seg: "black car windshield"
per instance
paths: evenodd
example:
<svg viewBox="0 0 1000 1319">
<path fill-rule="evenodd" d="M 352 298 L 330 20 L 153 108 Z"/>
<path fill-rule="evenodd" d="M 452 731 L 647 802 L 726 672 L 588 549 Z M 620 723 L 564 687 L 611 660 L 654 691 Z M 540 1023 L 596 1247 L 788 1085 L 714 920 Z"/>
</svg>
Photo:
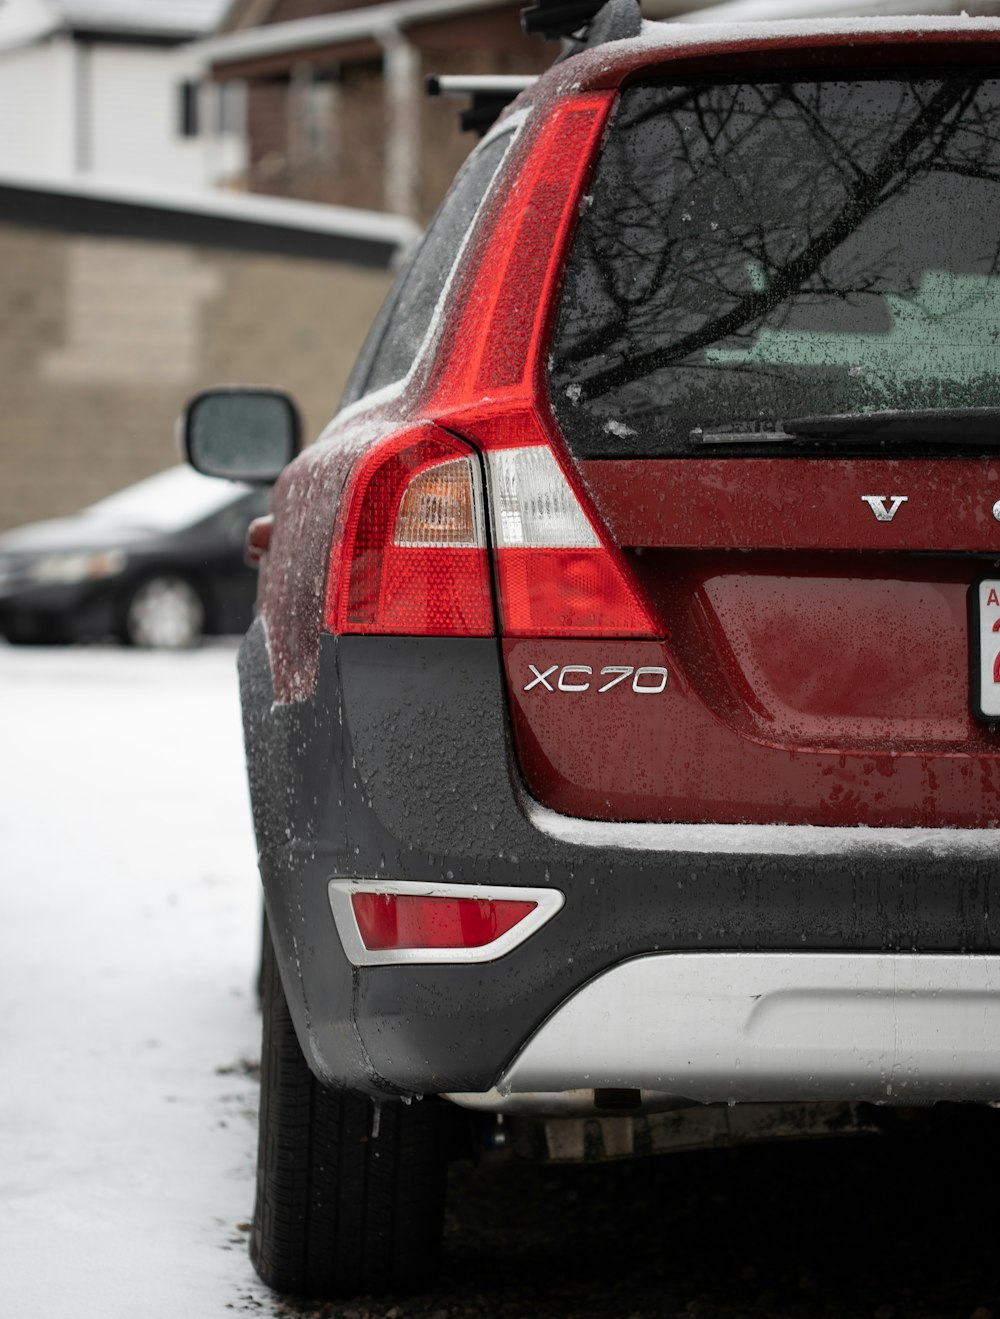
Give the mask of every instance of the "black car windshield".
<svg viewBox="0 0 1000 1319">
<path fill-rule="evenodd" d="M 1000 407 L 1000 79 L 967 70 L 834 80 L 643 86 L 624 91 L 572 247 L 554 341 L 550 380 L 554 407 L 572 448 L 580 457 L 704 453 L 706 437 L 752 437 L 738 452 L 753 452 L 752 435 L 780 433 L 782 419 Z"/>
</svg>

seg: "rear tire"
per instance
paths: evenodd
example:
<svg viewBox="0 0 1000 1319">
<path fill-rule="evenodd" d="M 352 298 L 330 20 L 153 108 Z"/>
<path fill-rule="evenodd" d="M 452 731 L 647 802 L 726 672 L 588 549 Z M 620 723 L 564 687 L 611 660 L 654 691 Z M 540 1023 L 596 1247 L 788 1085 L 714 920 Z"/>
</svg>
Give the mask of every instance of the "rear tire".
<svg viewBox="0 0 1000 1319">
<path fill-rule="evenodd" d="M 374 1104 L 359 1093 L 331 1091 L 316 1080 L 303 1058 L 281 986 L 270 937 L 265 938 L 263 964 L 263 1037 L 257 1189 L 250 1257 L 262 1280 L 277 1291 L 317 1299 L 371 1292 L 403 1292 L 424 1289 L 437 1275 L 443 1226 L 446 1159 L 442 1107 L 434 1101 L 382 1105 L 377 1136 L 373 1136 Z"/>
</svg>

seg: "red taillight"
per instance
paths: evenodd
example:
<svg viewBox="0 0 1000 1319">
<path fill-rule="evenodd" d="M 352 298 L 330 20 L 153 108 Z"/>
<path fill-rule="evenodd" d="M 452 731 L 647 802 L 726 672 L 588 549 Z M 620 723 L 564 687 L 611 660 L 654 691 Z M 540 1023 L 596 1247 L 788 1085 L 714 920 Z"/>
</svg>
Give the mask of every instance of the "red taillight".
<svg viewBox="0 0 1000 1319">
<path fill-rule="evenodd" d="M 404 432 L 374 446 L 354 473 L 346 500 L 347 512 L 332 555 L 325 619 L 327 630 L 339 633 L 375 633 L 405 635 L 488 636 L 495 632 L 484 532 L 478 460 L 471 448 L 429 424 Z"/>
<path fill-rule="evenodd" d="M 487 461 L 489 511 L 502 629 L 506 636 L 661 637 L 664 631 L 594 509 L 593 503 L 568 460 L 546 397 L 543 358 L 563 260 L 588 175 L 615 95 L 609 91 L 569 97 L 528 133 L 514 188 L 500 188 L 453 297 L 455 316 L 446 320 L 421 410 L 438 419 L 377 445 L 362 461 L 353 480 L 343 534 L 335 548 L 326 611 L 326 628 L 341 633 L 486 636 L 495 633 L 477 459 L 452 433 L 466 435 Z M 446 479 L 462 490 L 462 513 L 449 495 L 444 540 L 428 532 L 437 489 Z"/>
<path fill-rule="evenodd" d="M 626 637 L 650 638 L 658 635 L 647 614 L 604 549 L 593 550 L 508 548 L 497 552 L 504 635 L 516 637 L 543 636 Z"/>
<path fill-rule="evenodd" d="M 535 902 L 440 896 L 411 895 L 373 892 L 354 892 L 352 903 L 362 941 L 368 951 L 411 949 L 477 949 L 493 943 L 534 912 L 537 906 Z"/>
<path fill-rule="evenodd" d="M 489 490 L 503 634 L 507 636 L 652 637 L 663 634 L 628 573 L 619 553 L 604 543 L 549 445 L 537 445 L 488 450 Z"/>
<path fill-rule="evenodd" d="M 561 266 L 579 210 L 579 202 L 616 94 L 597 92 L 568 98 L 543 119 L 517 168 L 517 187 L 497 190 L 492 216 L 472 256 L 456 301 L 456 317 L 446 328 L 431 381 L 428 408 L 447 427 L 465 435 L 485 454 L 502 633 L 508 636 L 662 637 L 665 631 L 644 599 L 619 549 L 612 544 L 570 463 L 562 461 L 564 447 L 547 401 L 544 362 L 549 327 L 556 305 Z"/>
<path fill-rule="evenodd" d="M 578 200 L 591 166 L 616 94 L 610 90 L 568 97 L 539 119 L 537 132 L 526 126 L 524 158 L 512 166 L 518 173 L 513 185 L 497 191 L 491 220 L 482 231 L 455 300 L 457 315 L 446 327 L 430 387 L 429 410 L 433 416 L 488 400 L 494 405 L 529 396 L 540 379 L 547 329 L 554 311 L 562 258 L 578 214 Z"/>
</svg>

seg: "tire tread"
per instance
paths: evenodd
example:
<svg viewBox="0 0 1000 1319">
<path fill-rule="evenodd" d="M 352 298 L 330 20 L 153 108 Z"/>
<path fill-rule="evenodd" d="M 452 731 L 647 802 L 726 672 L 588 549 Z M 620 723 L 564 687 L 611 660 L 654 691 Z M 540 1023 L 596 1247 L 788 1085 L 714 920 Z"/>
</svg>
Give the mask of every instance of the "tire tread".
<svg viewBox="0 0 1000 1319">
<path fill-rule="evenodd" d="M 446 1162 L 442 1111 L 436 1102 L 388 1102 L 382 1106 L 377 1137 L 372 1136 L 373 1101 L 360 1094 L 326 1088 L 312 1075 L 299 1047 L 268 938 L 264 949 L 262 987 L 263 1036 L 257 1194 L 251 1240 L 251 1259 L 262 1280 L 279 1292 L 321 1299 L 373 1291 L 413 1291 L 432 1283 L 438 1269 L 443 1218 Z"/>
</svg>

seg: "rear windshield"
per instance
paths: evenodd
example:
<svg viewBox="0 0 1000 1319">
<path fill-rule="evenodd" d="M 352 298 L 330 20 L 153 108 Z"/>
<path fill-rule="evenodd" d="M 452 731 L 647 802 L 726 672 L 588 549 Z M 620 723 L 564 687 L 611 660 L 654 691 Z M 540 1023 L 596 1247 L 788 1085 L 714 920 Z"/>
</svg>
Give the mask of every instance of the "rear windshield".
<svg viewBox="0 0 1000 1319">
<path fill-rule="evenodd" d="M 550 364 L 554 408 L 574 452 L 583 457 L 693 454 L 730 436 L 740 452 L 753 452 L 790 419 L 1000 407 L 1000 80 L 965 70 L 824 81 L 643 86 L 624 91 L 570 253 Z"/>
</svg>

